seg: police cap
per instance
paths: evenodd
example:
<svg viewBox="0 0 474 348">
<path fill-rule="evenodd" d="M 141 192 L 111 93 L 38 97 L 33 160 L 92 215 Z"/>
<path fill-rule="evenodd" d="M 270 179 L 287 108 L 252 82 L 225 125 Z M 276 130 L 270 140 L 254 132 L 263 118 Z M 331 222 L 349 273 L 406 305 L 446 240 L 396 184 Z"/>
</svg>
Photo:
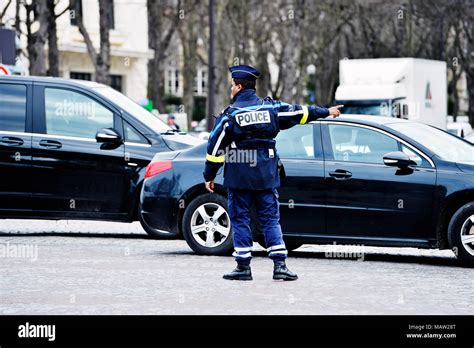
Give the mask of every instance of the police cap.
<svg viewBox="0 0 474 348">
<path fill-rule="evenodd" d="M 233 79 L 240 79 L 252 81 L 256 81 L 260 74 L 260 72 L 256 69 L 250 66 L 246 65 L 236 65 L 238 66 L 233 66 L 228 69 L 231 73 Z"/>
</svg>

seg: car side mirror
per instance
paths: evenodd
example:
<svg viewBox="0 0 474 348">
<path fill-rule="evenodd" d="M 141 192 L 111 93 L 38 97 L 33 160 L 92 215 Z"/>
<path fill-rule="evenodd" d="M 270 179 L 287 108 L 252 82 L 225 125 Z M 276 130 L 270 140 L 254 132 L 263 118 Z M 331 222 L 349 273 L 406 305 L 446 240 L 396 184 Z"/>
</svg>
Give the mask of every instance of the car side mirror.
<svg viewBox="0 0 474 348">
<path fill-rule="evenodd" d="M 395 151 L 397 152 L 392 152 L 388 153 L 383 156 L 383 160 L 385 165 L 390 166 L 402 168 L 406 168 L 410 166 L 411 165 L 416 165 L 416 162 L 412 161 L 409 156 L 403 152 L 399 151 Z"/>
<path fill-rule="evenodd" d="M 122 143 L 122 139 L 121 137 L 114 129 L 110 128 L 103 128 L 99 130 L 98 130 L 96 134 L 96 141 L 99 143 L 113 143 L 115 144 Z"/>
</svg>

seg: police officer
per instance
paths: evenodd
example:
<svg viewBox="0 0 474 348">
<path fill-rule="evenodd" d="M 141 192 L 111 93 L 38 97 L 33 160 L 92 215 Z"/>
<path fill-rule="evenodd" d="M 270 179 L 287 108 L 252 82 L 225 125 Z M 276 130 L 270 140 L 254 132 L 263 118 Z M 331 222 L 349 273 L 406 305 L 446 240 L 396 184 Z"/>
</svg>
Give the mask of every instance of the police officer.
<svg viewBox="0 0 474 348">
<path fill-rule="evenodd" d="M 223 276 L 224 279 L 235 280 L 252 280 L 250 264 L 253 241 L 250 227 L 252 203 L 256 208 L 259 222 L 265 236 L 265 241 L 269 256 L 274 262 L 273 280 L 297 280 L 297 275 L 289 270 L 286 265 L 287 252 L 279 223 L 279 208 L 277 188 L 280 184 L 278 155 L 275 148 L 275 138 L 279 131 L 285 129 L 331 115 L 335 117 L 340 116 L 339 105 L 328 109 L 316 106 L 306 106 L 259 98 L 256 94 L 255 86 L 259 73 L 254 67 L 243 65 L 230 67 L 232 78 L 231 95 L 233 102 L 218 117 L 209 138 L 204 175 L 207 191 L 214 192 L 214 179 L 219 168 L 226 162 L 224 170 L 224 185 L 228 190 L 228 210 L 233 232 L 234 254 L 237 266 L 233 271 Z"/>
</svg>

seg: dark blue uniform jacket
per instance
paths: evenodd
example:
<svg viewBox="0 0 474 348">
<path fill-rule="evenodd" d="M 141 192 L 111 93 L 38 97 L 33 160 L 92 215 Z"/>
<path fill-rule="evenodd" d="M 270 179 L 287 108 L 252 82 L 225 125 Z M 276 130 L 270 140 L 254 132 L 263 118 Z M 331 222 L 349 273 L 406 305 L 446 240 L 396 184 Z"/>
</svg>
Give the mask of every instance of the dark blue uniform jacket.
<svg viewBox="0 0 474 348">
<path fill-rule="evenodd" d="M 254 89 L 243 89 L 235 96 L 232 104 L 222 111 L 216 120 L 215 125 L 209 137 L 204 175 L 205 181 L 210 181 L 214 179 L 219 168 L 225 163 L 224 174 L 224 187 L 236 189 L 261 190 L 277 188 L 280 184 L 278 168 L 278 155 L 275 148 L 275 138 L 279 131 L 290 128 L 298 124 L 304 124 L 329 115 L 329 109 L 316 106 L 305 106 L 297 104 L 290 104 L 268 98 L 263 99 L 258 97 Z"/>
</svg>

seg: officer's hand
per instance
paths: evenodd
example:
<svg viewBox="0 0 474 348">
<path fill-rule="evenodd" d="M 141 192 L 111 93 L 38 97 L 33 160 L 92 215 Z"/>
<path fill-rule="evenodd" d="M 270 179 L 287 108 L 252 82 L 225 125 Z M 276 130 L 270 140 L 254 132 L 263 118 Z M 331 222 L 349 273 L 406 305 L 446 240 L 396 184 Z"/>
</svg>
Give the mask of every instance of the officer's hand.
<svg viewBox="0 0 474 348">
<path fill-rule="evenodd" d="M 345 106 L 343 105 L 337 105 L 330 108 L 329 109 L 329 116 L 337 117 L 341 114 L 339 109 Z"/>
<path fill-rule="evenodd" d="M 214 181 L 212 180 L 205 183 L 205 185 L 206 189 L 210 192 L 213 193 L 214 191 Z"/>
</svg>

